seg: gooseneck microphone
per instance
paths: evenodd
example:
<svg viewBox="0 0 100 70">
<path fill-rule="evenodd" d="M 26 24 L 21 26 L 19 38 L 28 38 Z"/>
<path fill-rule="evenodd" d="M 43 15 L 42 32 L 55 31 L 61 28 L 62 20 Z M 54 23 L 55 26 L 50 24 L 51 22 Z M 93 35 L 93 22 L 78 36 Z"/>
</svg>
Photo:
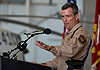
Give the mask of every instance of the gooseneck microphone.
<svg viewBox="0 0 100 70">
<path fill-rule="evenodd" d="M 40 31 L 36 31 L 29 33 L 25 33 L 23 34 L 29 35 L 33 35 L 44 34 L 50 34 L 51 32 L 52 31 L 48 28 L 44 29 L 46 30 Z"/>
<path fill-rule="evenodd" d="M 44 30 L 43 33 L 47 34 L 51 34 L 51 30 L 48 28 Z"/>
<path fill-rule="evenodd" d="M 12 59 L 14 58 L 16 59 L 16 55 L 19 51 L 22 51 L 25 50 L 25 48 L 27 47 L 27 42 L 31 37 L 33 37 L 34 35 L 38 35 L 38 34 L 50 34 L 51 33 L 51 30 L 49 28 L 44 29 L 43 31 L 35 31 L 30 33 L 23 33 L 26 34 L 28 36 L 28 35 L 31 35 L 29 37 L 27 37 L 27 39 L 25 41 L 21 41 L 18 43 L 16 48 L 12 49 L 11 51 L 8 51 L 8 53 L 6 53 L 5 52 L 3 53 L 3 57 L 7 58 L 6 57 Z M 14 53 L 12 57 L 10 58 L 10 55 L 14 50 L 17 50 L 17 52 L 15 54 Z M 17 49 L 18 49 L 18 50 Z"/>
<path fill-rule="evenodd" d="M 24 41 L 19 42 L 17 46 L 18 50 L 19 48 L 21 52 L 22 51 L 26 48 L 27 44 L 26 42 L 32 37 L 35 35 L 42 34 L 50 34 L 51 32 L 52 31 L 48 28 L 47 28 L 42 31 L 36 31 L 29 33 L 23 33 L 27 35 L 32 35 L 29 37 Z"/>
</svg>

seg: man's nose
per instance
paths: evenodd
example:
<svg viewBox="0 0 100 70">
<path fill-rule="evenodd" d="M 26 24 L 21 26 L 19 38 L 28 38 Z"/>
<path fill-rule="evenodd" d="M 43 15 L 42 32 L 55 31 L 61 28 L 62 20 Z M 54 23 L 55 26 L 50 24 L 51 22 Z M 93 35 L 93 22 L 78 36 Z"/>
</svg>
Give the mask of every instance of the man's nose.
<svg viewBox="0 0 100 70">
<path fill-rule="evenodd" d="M 67 22 L 67 18 L 65 16 L 64 18 L 64 22 Z"/>
</svg>

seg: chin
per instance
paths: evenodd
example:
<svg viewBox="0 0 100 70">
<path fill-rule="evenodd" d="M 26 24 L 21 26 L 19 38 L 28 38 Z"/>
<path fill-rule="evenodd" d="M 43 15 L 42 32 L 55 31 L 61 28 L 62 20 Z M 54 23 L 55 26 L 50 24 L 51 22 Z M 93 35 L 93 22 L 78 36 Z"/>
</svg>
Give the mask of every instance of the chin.
<svg viewBox="0 0 100 70">
<path fill-rule="evenodd" d="M 67 28 L 69 27 L 65 26 L 66 29 L 69 29 Z"/>
</svg>

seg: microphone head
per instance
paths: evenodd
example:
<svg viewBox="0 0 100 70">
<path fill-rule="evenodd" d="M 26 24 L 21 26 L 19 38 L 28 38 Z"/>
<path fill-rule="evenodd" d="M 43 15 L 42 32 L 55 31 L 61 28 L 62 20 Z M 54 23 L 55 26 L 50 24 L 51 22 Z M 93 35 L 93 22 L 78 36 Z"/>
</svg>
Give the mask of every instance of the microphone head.
<svg viewBox="0 0 100 70">
<path fill-rule="evenodd" d="M 43 33 L 48 34 L 52 33 L 50 32 L 52 31 L 48 28 L 44 30 Z"/>
</svg>

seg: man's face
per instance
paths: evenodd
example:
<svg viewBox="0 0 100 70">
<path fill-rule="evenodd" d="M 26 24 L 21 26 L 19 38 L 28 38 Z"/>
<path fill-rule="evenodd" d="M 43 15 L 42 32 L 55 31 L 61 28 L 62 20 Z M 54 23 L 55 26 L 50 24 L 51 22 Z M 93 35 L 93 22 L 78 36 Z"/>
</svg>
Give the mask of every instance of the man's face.
<svg viewBox="0 0 100 70">
<path fill-rule="evenodd" d="M 77 13 L 74 17 L 74 14 L 72 12 L 72 7 L 71 9 L 70 7 L 66 9 L 61 11 L 62 13 L 62 20 L 64 24 L 64 25 L 69 31 L 77 24 L 77 20 L 79 16 Z"/>
</svg>

